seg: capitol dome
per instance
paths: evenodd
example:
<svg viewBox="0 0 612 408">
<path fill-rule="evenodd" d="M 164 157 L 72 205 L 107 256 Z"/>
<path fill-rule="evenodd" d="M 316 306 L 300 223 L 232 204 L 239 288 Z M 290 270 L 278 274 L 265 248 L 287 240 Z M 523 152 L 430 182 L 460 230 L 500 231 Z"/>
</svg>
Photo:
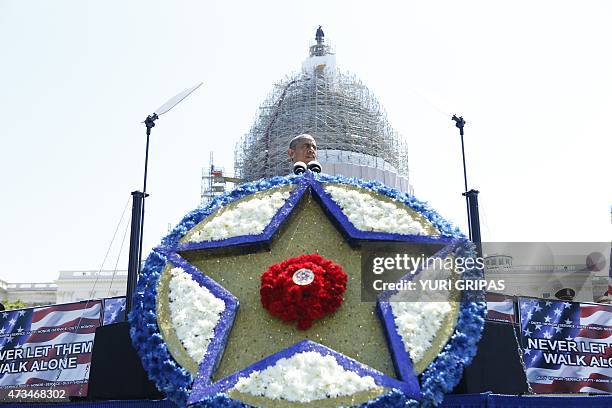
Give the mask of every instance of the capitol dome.
<svg viewBox="0 0 612 408">
<path fill-rule="evenodd" d="M 287 154 L 289 142 L 296 135 L 307 133 L 315 137 L 319 149 L 317 159 L 322 163 L 324 173 L 376 180 L 406 192 L 412 192 L 408 177 L 408 163 L 407 146 L 400 136 L 391 126 L 382 107 L 370 90 L 353 75 L 340 72 L 336 67 L 335 55 L 325 42 L 323 32 L 320 27 L 316 35 L 316 43 L 310 47 L 309 57 L 303 62 L 301 72 L 289 76 L 275 85 L 271 93 L 260 107 L 259 114 L 249 132 L 235 146 L 235 175 L 245 182 L 278 175 L 285 175 L 290 172 L 291 164 Z"/>
</svg>

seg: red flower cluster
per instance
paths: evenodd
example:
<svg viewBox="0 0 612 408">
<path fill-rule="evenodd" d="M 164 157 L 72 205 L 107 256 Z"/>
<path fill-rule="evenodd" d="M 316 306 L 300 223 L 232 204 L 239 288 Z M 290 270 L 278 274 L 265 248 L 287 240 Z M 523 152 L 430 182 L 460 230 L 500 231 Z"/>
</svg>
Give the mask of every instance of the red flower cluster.
<svg viewBox="0 0 612 408">
<path fill-rule="evenodd" d="M 310 254 L 288 259 L 279 264 L 272 265 L 261 277 L 260 297 L 263 307 L 273 315 L 287 321 L 298 321 L 298 329 L 303 330 L 310 328 L 313 320 L 321 318 L 336 311 L 344 301 L 342 296 L 346 289 L 347 277 L 341 266 L 337 265 L 317 254 Z M 293 279 L 294 273 L 301 269 L 309 269 L 314 275 L 314 280 L 310 283 L 303 285 L 296 284 Z"/>
</svg>

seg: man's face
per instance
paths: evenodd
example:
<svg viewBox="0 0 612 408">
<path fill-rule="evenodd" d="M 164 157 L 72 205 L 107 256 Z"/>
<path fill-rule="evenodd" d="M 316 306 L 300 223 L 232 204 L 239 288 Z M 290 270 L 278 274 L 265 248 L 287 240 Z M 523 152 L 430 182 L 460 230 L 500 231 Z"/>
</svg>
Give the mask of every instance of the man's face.
<svg viewBox="0 0 612 408">
<path fill-rule="evenodd" d="M 298 140 L 295 149 L 289 149 L 289 155 L 293 163 L 300 161 L 307 163 L 313 160 L 316 160 L 317 147 L 315 141 L 312 137 L 308 138 L 305 137 Z"/>
</svg>

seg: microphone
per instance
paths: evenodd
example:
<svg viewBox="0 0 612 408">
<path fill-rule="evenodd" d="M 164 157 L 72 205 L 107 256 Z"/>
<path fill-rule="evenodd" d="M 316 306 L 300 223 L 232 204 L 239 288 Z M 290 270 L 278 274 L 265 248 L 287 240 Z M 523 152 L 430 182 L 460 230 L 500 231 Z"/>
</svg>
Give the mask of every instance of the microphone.
<svg viewBox="0 0 612 408">
<path fill-rule="evenodd" d="M 307 166 L 310 171 L 314 173 L 321 173 L 322 169 L 322 167 L 320 163 L 318 161 L 314 160 L 312 161 L 310 161 Z"/>
<path fill-rule="evenodd" d="M 306 164 L 305 163 L 301 161 L 298 161 L 294 163 L 293 168 L 293 173 L 296 175 L 300 175 L 306 172 L 307 168 Z"/>
</svg>

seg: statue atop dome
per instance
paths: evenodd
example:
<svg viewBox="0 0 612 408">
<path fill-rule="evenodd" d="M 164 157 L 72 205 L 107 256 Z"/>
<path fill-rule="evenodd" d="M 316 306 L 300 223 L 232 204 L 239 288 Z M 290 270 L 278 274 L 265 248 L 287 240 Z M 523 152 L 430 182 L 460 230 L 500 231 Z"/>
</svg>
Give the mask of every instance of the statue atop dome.
<svg viewBox="0 0 612 408">
<path fill-rule="evenodd" d="M 316 32 L 315 39 L 317 42 L 317 44 L 321 45 L 324 41 L 324 33 L 320 24 Z"/>
<path fill-rule="evenodd" d="M 319 25 L 315 35 L 316 44 L 310 46 L 310 57 L 319 56 L 323 56 L 328 55 L 331 53 L 329 48 L 330 47 L 324 44 L 324 37 L 325 35 L 322 29 L 322 25 Z"/>
</svg>

